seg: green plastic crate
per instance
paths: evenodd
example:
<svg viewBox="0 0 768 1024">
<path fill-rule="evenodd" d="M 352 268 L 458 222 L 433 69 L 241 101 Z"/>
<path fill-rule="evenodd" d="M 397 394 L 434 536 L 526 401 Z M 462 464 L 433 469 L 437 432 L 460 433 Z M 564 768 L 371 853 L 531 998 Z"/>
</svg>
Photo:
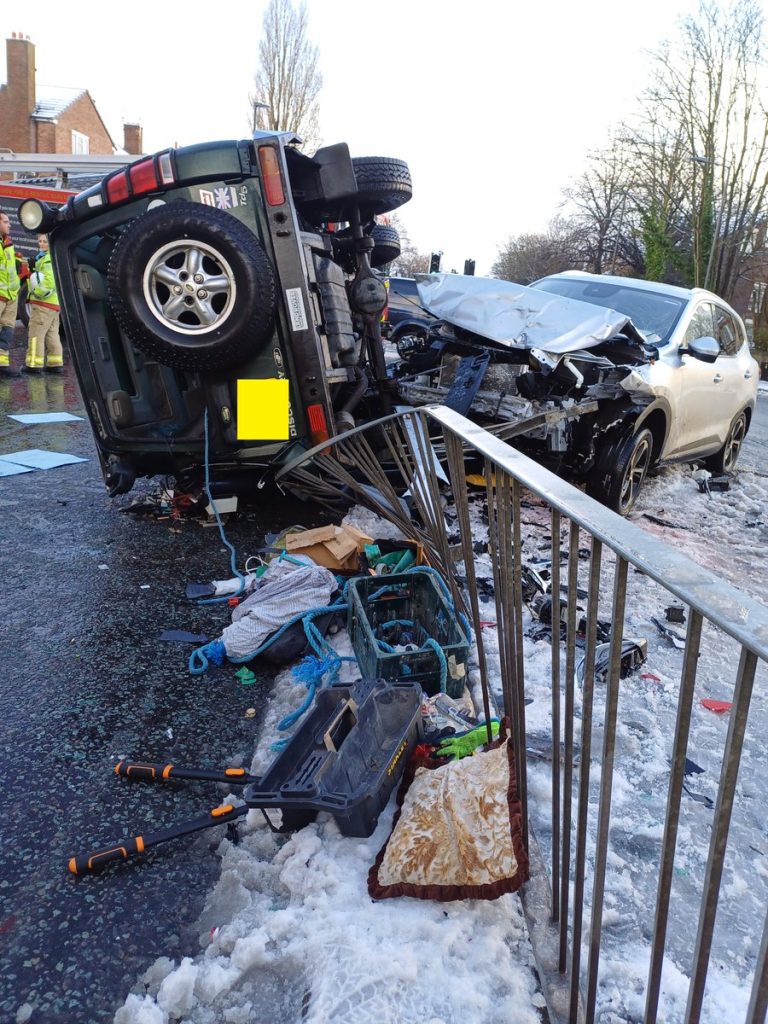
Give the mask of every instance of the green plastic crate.
<svg viewBox="0 0 768 1024">
<path fill-rule="evenodd" d="M 369 576 L 350 579 L 348 593 L 348 625 L 351 641 L 363 676 L 393 681 L 419 683 L 426 694 L 431 696 L 440 693 L 443 658 L 446 667 L 446 691 L 451 698 L 462 696 L 467 676 L 468 639 L 455 613 L 436 579 L 429 573 L 415 572 L 382 577 Z M 428 636 L 436 641 L 443 653 L 442 659 L 436 650 L 423 647 Z M 380 645 L 380 639 L 391 648 L 412 645 L 418 649 L 390 651 Z"/>
</svg>

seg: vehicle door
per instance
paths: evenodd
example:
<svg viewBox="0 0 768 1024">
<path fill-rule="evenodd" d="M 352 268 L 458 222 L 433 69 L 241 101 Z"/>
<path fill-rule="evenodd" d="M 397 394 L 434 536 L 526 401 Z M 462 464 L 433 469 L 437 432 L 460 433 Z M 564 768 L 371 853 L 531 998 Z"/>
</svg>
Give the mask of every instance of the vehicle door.
<svg viewBox="0 0 768 1024">
<path fill-rule="evenodd" d="M 706 336 L 713 337 L 715 329 L 713 308 L 710 302 L 698 302 L 687 314 L 687 327 L 680 325 L 683 334 L 660 353 L 659 363 L 651 368 L 651 376 L 655 379 L 663 374 L 667 382 L 670 401 L 670 423 L 667 441 L 663 455 L 667 458 L 679 457 L 692 445 L 698 444 L 705 425 L 702 400 L 711 381 L 714 371 L 710 372 L 711 368 L 685 352 L 692 340 Z"/>
<path fill-rule="evenodd" d="M 726 411 L 724 428 L 721 440 L 725 442 L 728 430 L 734 418 L 746 407 L 753 397 L 753 386 L 752 379 L 756 369 L 748 345 L 744 329 L 738 318 L 730 311 L 715 304 L 716 324 L 717 332 L 715 336 L 720 344 L 723 355 L 716 361 L 723 379 L 719 386 L 722 393 L 722 407 Z"/>
<path fill-rule="evenodd" d="M 732 419 L 740 408 L 741 395 L 744 391 L 744 381 L 738 386 L 740 373 L 738 355 L 741 344 L 740 331 L 732 315 L 725 308 L 710 302 L 701 302 L 695 310 L 681 346 L 681 428 L 676 454 L 710 454 L 722 446 Z M 700 337 L 713 337 L 720 344 L 720 353 L 714 363 L 705 362 L 684 351 L 690 342 Z"/>
</svg>

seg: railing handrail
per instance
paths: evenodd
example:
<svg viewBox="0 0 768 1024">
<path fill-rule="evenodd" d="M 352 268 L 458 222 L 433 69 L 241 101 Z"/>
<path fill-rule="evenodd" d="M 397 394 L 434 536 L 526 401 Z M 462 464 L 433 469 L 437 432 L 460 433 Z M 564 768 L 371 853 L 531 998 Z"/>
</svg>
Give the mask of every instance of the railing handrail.
<svg viewBox="0 0 768 1024">
<path fill-rule="evenodd" d="M 661 541 L 604 506 L 463 416 L 444 406 L 424 406 L 420 411 L 460 436 L 480 454 L 534 492 L 545 493 L 547 502 L 660 585 L 707 618 L 715 622 L 729 635 L 760 658 L 768 661 L 768 608 L 717 576 L 678 550 Z"/>
</svg>

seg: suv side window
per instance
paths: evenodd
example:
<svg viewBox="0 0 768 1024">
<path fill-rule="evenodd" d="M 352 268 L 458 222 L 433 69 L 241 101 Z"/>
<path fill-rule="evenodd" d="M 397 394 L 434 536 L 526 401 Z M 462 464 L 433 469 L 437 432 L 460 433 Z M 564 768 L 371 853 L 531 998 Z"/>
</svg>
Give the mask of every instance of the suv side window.
<svg viewBox="0 0 768 1024">
<path fill-rule="evenodd" d="M 686 331 L 683 343 L 683 347 L 687 346 L 691 341 L 704 337 L 716 337 L 715 331 L 714 310 L 711 303 L 703 302 L 696 307 L 689 325 Z"/>
<path fill-rule="evenodd" d="M 730 355 L 735 355 L 741 347 L 742 341 L 738 327 L 732 315 L 723 308 L 715 306 L 716 326 L 716 338 L 719 342 L 723 353 Z"/>
</svg>

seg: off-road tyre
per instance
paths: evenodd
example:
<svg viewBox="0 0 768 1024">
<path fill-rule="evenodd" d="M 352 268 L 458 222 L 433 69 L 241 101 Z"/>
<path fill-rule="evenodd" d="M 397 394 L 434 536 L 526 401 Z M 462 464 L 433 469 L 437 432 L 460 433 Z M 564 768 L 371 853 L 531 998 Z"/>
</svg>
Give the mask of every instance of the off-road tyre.
<svg viewBox="0 0 768 1024">
<path fill-rule="evenodd" d="M 374 216 L 394 211 L 412 198 L 412 182 L 409 167 L 404 161 L 395 158 L 373 157 L 356 157 L 352 160 L 358 191 L 354 199 L 359 207 L 363 216 Z"/>
<path fill-rule="evenodd" d="M 168 366 L 191 371 L 218 370 L 238 365 L 261 348 L 271 335 L 275 310 L 275 276 L 269 259 L 254 233 L 229 213 L 195 203 L 180 201 L 154 208 L 132 221 L 118 240 L 110 257 L 107 275 L 109 297 L 115 316 L 132 343 L 149 358 Z"/>
<path fill-rule="evenodd" d="M 401 255 L 400 237 L 396 228 L 386 225 L 376 224 L 370 234 L 374 241 L 374 247 L 371 253 L 370 261 L 372 268 L 378 268 L 386 265 L 397 259 Z"/>
</svg>

